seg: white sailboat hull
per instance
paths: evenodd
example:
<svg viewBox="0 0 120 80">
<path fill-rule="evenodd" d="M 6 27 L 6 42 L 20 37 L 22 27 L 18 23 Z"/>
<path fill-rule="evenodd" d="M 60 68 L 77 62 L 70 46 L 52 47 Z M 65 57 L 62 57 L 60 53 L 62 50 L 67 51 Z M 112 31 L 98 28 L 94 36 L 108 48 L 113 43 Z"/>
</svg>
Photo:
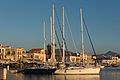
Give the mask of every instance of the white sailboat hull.
<svg viewBox="0 0 120 80">
<path fill-rule="evenodd" d="M 60 69 L 55 71 L 55 74 L 62 75 L 76 75 L 74 74 L 81 75 L 96 75 L 100 73 L 100 68 L 81 68 L 79 69 Z"/>
</svg>

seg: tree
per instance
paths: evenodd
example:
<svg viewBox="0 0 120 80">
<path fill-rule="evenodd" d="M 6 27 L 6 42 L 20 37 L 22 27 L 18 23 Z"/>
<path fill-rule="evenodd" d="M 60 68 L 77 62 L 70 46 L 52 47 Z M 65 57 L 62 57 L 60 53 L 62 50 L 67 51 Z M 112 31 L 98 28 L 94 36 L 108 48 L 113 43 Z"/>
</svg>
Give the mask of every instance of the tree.
<svg viewBox="0 0 120 80">
<path fill-rule="evenodd" d="M 51 55 L 51 45 L 49 43 L 47 46 L 48 55 L 48 59 L 50 59 Z"/>
</svg>

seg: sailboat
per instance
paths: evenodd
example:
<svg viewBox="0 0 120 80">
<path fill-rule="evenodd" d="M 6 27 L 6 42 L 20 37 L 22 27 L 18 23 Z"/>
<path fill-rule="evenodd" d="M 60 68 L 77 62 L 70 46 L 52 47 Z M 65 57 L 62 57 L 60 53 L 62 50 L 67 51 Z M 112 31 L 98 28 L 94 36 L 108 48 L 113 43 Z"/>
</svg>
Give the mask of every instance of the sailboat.
<svg viewBox="0 0 120 80">
<path fill-rule="evenodd" d="M 55 55 L 55 37 L 54 24 L 54 3 L 52 6 L 52 16 L 50 20 L 51 20 L 51 43 L 53 44 L 52 47 L 51 51 L 52 49 L 51 53 L 52 52 L 50 61 L 50 65 L 48 64 L 46 64 L 42 66 L 36 66 L 25 68 L 23 71 L 23 73 L 28 74 L 52 74 L 56 71 L 55 62 L 56 62 Z M 44 24 L 44 52 L 45 52 L 45 22 Z M 44 59 L 44 61 L 45 61 L 45 60 Z M 52 66 L 51 67 L 51 65 L 52 65 Z M 45 54 L 45 53 L 44 53 L 44 54 Z"/>
<path fill-rule="evenodd" d="M 71 74 L 78 74 L 78 75 L 95 75 L 100 73 L 100 67 L 98 66 L 97 68 L 96 66 L 87 66 L 84 64 L 84 33 L 83 33 L 83 15 L 82 14 L 84 14 L 82 13 L 82 8 L 80 8 L 80 16 L 81 16 L 81 33 L 82 33 L 82 57 L 83 57 L 83 63 L 81 67 L 76 67 L 76 66 L 73 66 L 73 67 L 63 67 L 63 68 L 61 68 L 55 71 L 55 74 L 58 74 L 58 75 L 71 75 Z M 65 23 L 63 22 L 63 23 Z M 64 11 L 63 12 L 64 12 Z M 63 13 L 64 14 L 64 13 Z M 64 16 L 63 16 L 64 17 Z M 64 18 L 63 18 L 64 19 Z M 64 60 L 63 61 L 64 61 Z"/>
<path fill-rule="evenodd" d="M 52 66 L 50 66 L 46 64 L 39 66 L 33 66 L 25 68 L 23 71 L 24 74 L 53 74 L 55 72 L 56 68 Z M 44 23 L 44 55 L 45 53 L 45 21 Z M 45 58 L 44 61 L 45 62 L 46 62 Z"/>
</svg>

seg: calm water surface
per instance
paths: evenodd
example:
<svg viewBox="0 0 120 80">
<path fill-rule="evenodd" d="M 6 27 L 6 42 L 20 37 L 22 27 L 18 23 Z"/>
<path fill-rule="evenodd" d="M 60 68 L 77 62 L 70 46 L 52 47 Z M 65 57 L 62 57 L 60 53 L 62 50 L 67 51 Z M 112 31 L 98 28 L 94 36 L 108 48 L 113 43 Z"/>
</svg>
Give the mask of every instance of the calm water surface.
<svg viewBox="0 0 120 80">
<path fill-rule="evenodd" d="M 7 77 L 6 75 L 7 80 L 120 80 L 120 69 L 104 69 L 106 70 L 102 70 L 100 74 L 101 75 L 26 75 L 21 73 L 17 73 L 15 74 L 14 72 L 14 74 L 10 72 L 7 72 Z M 2 76 L 3 73 L 0 69 L 0 79 L 2 79 L 3 75 Z"/>
</svg>

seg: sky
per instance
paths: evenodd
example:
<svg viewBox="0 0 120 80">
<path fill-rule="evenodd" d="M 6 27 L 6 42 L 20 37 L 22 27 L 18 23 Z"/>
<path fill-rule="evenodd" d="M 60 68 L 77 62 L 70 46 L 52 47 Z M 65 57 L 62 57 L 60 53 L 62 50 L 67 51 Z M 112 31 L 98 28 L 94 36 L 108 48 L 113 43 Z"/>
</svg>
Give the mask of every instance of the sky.
<svg viewBox="0 0 120 80">
<path fill-rule="evenodd" d="M 90 34 L 97 53 L 104 53 L 110 50 L 116 52 L 120 53 L 120 4 L 120 0 L 54 0 L 55 7 L 56 11 L 55 16 L 55 27 L 60 39 L 61 39 L 59 27 L 62 23 L 62 7 L 64 4 L 65 12 L 65 37 L 67 45 L 68 50 L 75 52 L 76 50 L 74 46 L 72 39 L 73 36 L 78 53 L 79 52 L 81 48 L 81 43 L 80 22 L 80 8 L 83 8 L 83 15 L 86 23 L 88 27 L 89 31 Z M 22 47 L 28 50 L 32 48 L 42 48 L 43 46 L 43 23 L 45 20 L 46 26 L 46 40 L 47 38 L 46 44 L 50 43 L 50 17 L 52 14 L 52 0 L 0 0 L 0 43 L 9 45 L 13 47 Z M 91 44 L 90 46 L 89 40 L 85 31 L 84 29 L 85 37 L 85 51 L 89 53 L 92 53 Z M 72 38 L 70 31 L 71 29 L 72 34 Z M 57 42 L 57 48 L 59 46 Z M 56 43 L 57 41 L 57 39 L 56 38 Z"/>
</svg>

